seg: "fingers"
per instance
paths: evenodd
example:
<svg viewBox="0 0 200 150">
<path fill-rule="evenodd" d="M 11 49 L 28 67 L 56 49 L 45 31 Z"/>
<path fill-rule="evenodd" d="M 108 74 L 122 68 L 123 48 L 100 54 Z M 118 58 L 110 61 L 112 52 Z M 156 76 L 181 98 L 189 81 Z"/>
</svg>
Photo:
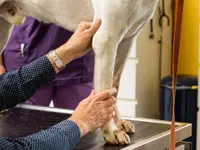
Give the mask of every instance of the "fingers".
<svg viewBox="0 0 200 150">
<path fill-rule="evenodd" d="M 112 106 L 116 103 L 116 99 L 113 97 L 110 98 L 103 102 L 104 107 L 107 108 L 108 108 Z"/>
<path fill-rule="evenodd" d="M 106 111 L 106 112 L 108 115 L 113 114 L 115 114 L 113 112 L 115 111 L 114 106 L 111 106 L 107 108 Z"/>
<path fill-rule="evenodd" d="M 82 30 L 90 29 L 92 25 L 92 24 L 93 23 L 89 22 L 82 21 L 80 24 Z"/>
<path fill-rule="evenodd" d="M 93 89 L 89 96 L 91 96 L 95 95 L 95 91 Z"/>
<path fill-rule="evenodd" d="M 92 37 L 94 35 L 101 25 L 101 20 L 99 19 L 97 19 L 94 23 L 82 21 L 79 25 L 79 26 L 78 30 L 81 31 L 85 31 L 88 32 Z"/>
<path fill-rule="evenodd" d="M 111 98 L 107 101 L 109 102 L 102 107 L 105 107 L 101 110 L 103 110 L 102 113 L 101 113 L 104 119 L 102 120 L 106 121 L 104 123 L 110 120 L 114 117 L 115 113 L 114 114 L 115 110 L 115 109 L 113 105 L 116 101 L 115 102 L 115 98 Z"/>
<path fill-rule="evenodd" d="M 108 108 L 101 113 L 101 118 L 100 116 L 101 120 L 100 119 L 101 123 L 102 124 L 103 124 L 107 122 L 113 118 L 114 116 L 114 112 L 113 114 L 114 110 L 114 107 L 112 106 Z"/>
<path fill-rule="evenodd" d="M 112 89 L 108 89 L 97 94 L 95 95 L 97 96 L 99 100 L 105 100 L 114 95 L 117 91 L 115 88 L 110 88 Z"/>
<path fill-rule="evenodd" d="M 89 28 L 89 32 L 93 35 L 94 35 L 101 25 L 101 21 L 102 23 L 101 19 L 97 19 L 92 25 L 90 29 Z"/>
<path fill-rule="evenodd" d="M 114 115 L 113 112 L 115 111 L 110 112 L 112 113 L 109 112 L 105 119 L 106 122 L 111 121 L 109 120 L 113 119 Z M 110 109 L 110 111 L 111 111 L 111 110 Z"/>
<path fill-rule="evenodd" d="M 114 116 L 113 114 L 109 114 L 107 117 L 106 122 L 110 121 Z"/>
</svg>

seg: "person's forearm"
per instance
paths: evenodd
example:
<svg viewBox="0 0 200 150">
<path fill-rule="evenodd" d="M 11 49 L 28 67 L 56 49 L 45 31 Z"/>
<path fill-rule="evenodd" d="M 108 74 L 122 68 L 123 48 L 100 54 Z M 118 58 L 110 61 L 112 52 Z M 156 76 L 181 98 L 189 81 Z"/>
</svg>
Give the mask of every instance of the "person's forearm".
<svg viewBox="0 0 200 150">
<path fill-rule="evenodd" d="M 80 131 L 78 127 L 74 122 L 67 120 L 66 120 L 50 128 L 24 138 L 17 139 L 13 140 L 5 138 L 0 138 L 0 149 L 11 150 L 66 150 L 74 148 L 80 141 Z"/>
<path fill-rule="evenodd" d="M 61 59 L 64 65 L 68 64 L 70 62 L 74 59 L 73 54 L 73 49 L 69 48 L 71 47 L 64 46 L 60 46 L 62 47 L 57 48 L 55 51 L 57 55 L 59 58 L 60 59 Z M 47 56 L 53 67 L 57 74 L 59 71 L 57 67 L 50 56 L 48 54 L 45 56 Z"/>
<path fill-rule="evenodd" d="M 0 66 L 4 66 L 3 61 L 3 56 L 2 55 L 4 54 L 1 54 L 0 57 Z"/>
<path fill-rule="evenodd" d="M 0 57 L 0 74 L 2 74 L 6 72 L 6 69 L 5 69 L 3 60 L 3 56 L 2 55 L 4 54 L 1 54 Z"/>
<path fill-rule="evenodd" d="M 1 87 L 0 94 L 0 111 L 7 108 L 13 107 L 19 103 L 23 102 L 30 98 L 36 91 L 40 86 L 46 84 L 54 79 L 54 76 L 59 72 L 54 63 L 48 55 L 44 56 L 43 56 L 29 64 L 21 67 L 17 70 L 11 72 L 7 72 L 1 75 L 0 76 L 0 89 Z M 61 47 L 57 49 L 56 48 L 56 52 L 65 65 L 71 61 L 73 60 L 72 54 L 73 50 L 71 49 Z"/>
<path fill-rule="evenodd" d="M 32 96 L 35 92 L 41 85 L 46 84 L 54 79 L 55 73 L 54 69 L 49 61 L 46 56 L 44 56 L 40 58 L 25 66 L 21 67 L 17 70 L 9 72 L 3 73 L 5 74 L 0 75 L 0 110 L 1 110 L 12 107 L 21 102 L 23 102 Z"/>
</svg>

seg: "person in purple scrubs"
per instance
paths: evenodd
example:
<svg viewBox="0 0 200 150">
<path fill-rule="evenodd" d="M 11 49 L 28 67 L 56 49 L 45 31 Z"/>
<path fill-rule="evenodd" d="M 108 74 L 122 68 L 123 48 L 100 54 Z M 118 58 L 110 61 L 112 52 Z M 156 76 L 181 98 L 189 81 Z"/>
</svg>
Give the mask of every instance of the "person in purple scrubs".
<svg viewBox="0 0 200 150">
<path fill-rule="evenodd" d="M 53 24 L 46 24 L 38 21 L 30 17 L 27 17 L 25 23 L 19 26 L 15 26 L 7 45 L 6 46 L 3 54 L 0 61 L 0 73 L 4 73 L 6 71 L 12 71 L 18 69 L 19 67 L 29 63 L 52 50 L 65 43 L 71 37 L 73 33 L 66 30 Z M 75 109 L 80 101 L 88 96 L 93 88 L 93 79 L 94 57 L 94 53 L 95 52 L 91 51 L 84 56 L 73 61 L 66 66 L 64 70 L 61 71 L 51 83 L 41 87 L 26 103 L 29 104 L 34 105 L 49 106 L 52 99 L 53 101 L 54 107 L 66 108 L 71 109 Z"/>
</svg>

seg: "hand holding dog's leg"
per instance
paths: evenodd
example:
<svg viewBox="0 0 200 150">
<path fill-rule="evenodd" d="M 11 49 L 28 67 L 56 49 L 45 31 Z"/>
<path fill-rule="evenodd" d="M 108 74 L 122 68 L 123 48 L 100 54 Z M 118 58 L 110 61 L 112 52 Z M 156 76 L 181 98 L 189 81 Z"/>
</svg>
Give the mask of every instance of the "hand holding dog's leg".
<svg viewBox="0 0 200 150">
<path fill-rule="evenodd" d="M 87 98 L 80 102 L 80 103 L 72 115 L 69 119 L 76 123 L 79 127 L 81 132 L 81 137 L 88 133 L 89 132 L 91 132 L 100 127 L 104 124 L 112 119 L 114 115 L 114 108 L 113 106 L 116 102 L 116 100 L 112 95 L 116 93 L 116 89 L 110 89 L 106 90 L 97 94 L 93 91 L 91 93 Z"/>
</svg>

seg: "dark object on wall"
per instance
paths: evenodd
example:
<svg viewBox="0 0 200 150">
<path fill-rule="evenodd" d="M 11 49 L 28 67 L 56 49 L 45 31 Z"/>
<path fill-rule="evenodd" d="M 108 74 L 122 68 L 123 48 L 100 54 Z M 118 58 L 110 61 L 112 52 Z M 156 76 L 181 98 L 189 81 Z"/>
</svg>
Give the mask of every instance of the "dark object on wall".
<svg viewBox="0 0 200 150">
<path fill-rule="evenodd" d="M 162 22 L 163 18 L 166 18 L 167 20 L 168 27 L 170 24 L 170 19 L 168 15 L 166 14 L 165 7 L 165 2 L 166 1 L 162 0 L 162 10 L 161 15 L 159 19 L 159 23 L 160 27 L 162 26 Z"/>
<path fill-rule="evenodd" d="M 150 39 L 154 39 L 155 37 L 153 29 L 153 19 L 151 19 L 150 22 L 150 33 L 149 37 Z"/>
<path fill-rule="evenodd" d="M 176 88 L 176 95 L 175 110 L 175 114 L 176 122 L 183 122 L 192 123 L 192 135 L 193 136 L 188 139 L 186 139 L 186 141 L 192 142 L 193 148 L 191 149 L 196 150 L 196 144 L 197 134 L 196 136 L 197 130 L 197 117 L 198 107 L 197 103 L 198 83 L 198 79 L 196 76 L 184 75 L 178 75 L 177 79 Z M 171 121 L 171 117 L 172 107 L 171 109 L 172 103 L 171 105 L 172 99 L 172 80 L 171 76 L 169 76 L 164 78 L 161 82 L 160 89 L 160 119 L 164 120 L 168 120 Z"/>
</svg>

